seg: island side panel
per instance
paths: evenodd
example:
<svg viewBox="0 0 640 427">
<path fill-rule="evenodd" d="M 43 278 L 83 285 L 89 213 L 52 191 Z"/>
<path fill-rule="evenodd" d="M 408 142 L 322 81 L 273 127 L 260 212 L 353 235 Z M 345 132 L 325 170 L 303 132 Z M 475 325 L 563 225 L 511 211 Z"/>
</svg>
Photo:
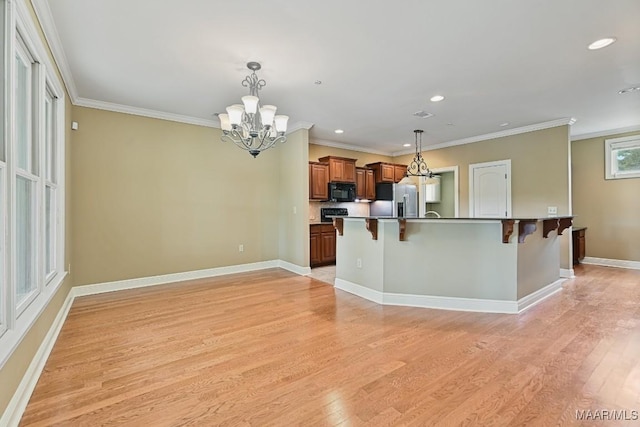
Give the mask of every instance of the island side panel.
<svg viewBox="0 0 640 427">
<path fill-rule="evenodd" d="M 560 240 L 557 235 L 556 231 L 551 231 L 546 239 L 542 234 L 542 221 L 537 222 L 537 230 L 532 234 L 526 237 L 524 243 L 518 245 L 517 261 L 518 271 L 518 280 L 517 295 L 518 299 L 525 297 L 555 282 L 560 279 L 560 270 L 561 266 L 560 251 Z M 567 233 L 566 229 L 563 234 Z"/>
<path fill-rule="evenodd" d="M 337 236 L 336 255 L 336 282 L 338 286 L 338 279 L 362 286 L 378 292 L 383 292 L 383 248 L 384 242 L 381 238 L 373 241 L 371 233 L 367 230 L 363 219 L 350 220 L 345 218 L 343 224 L 343 236 Z M 359 268 L 358 258 L 361 262 Z"/>
<path fill-rule="evenodd" d="M 512 237 L 512 243 L 502 243 L 502 224 L 498 221 L 493 222 L 481 221 L 469 223 L 458 223 L 407 221 L 406 241 L 397 241 L 398 227 L 397 222 L 389 221 L 381 221 L 379 232 L 383 237 L 385 243 L 384 274 L 384 293 L 391 293 L 494 300 L 517 301 L 517 237 Z"/>
</svg>

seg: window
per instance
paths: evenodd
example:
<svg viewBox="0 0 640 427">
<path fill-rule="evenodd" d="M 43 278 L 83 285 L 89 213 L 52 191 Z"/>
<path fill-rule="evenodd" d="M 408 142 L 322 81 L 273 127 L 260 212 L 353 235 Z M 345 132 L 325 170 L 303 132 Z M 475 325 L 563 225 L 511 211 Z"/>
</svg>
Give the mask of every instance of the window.
<svg viewBox="0 0 640 427">
<path fill-rule="evenodd" d="M 6 77 L 0 89 L 4 114 L 0 118 L 0 129 L 2 133 L 0 140 L 0 369 L 59 287 L 65 277 L 64 264 L 64 92 L 30 15 L 25 2 L 0 0 L 0 39 L 3 43 L 0 65 Z"/>
<path fill-rule="evenodd" d="M 640 134 L 633 136 L 605 140 L 605 169 L 606 179 L 636 178 L 640 178 Z"/>
</svg>

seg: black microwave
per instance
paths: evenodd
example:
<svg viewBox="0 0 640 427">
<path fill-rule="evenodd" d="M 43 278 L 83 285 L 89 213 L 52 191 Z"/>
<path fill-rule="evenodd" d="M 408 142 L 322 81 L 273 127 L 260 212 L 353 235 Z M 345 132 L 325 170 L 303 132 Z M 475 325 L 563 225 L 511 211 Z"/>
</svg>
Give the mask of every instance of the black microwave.
<svg viewBox="0 0 640 427">
<path fill-rule="evenodd" d="M 356 198 L 356 188 L 355 184 L 351 183 L 328 183 L 329 195 L 329 200 L 335 202 L 354 202 Z"/>
</svg>

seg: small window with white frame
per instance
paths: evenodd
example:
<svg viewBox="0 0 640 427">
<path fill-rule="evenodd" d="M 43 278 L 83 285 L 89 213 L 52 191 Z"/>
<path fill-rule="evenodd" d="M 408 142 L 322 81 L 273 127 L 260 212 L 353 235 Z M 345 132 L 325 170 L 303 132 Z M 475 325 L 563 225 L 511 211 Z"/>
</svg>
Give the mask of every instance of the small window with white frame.
<svg viewBox="0 0 640 427">
<path fill-rule="evenodd" d="M 605 140 L 605 179 L 611 179 L 634 178 L 640 178 L 640 135 L 633 135 L 635 136 L 624 137 Z"/>
</svg>

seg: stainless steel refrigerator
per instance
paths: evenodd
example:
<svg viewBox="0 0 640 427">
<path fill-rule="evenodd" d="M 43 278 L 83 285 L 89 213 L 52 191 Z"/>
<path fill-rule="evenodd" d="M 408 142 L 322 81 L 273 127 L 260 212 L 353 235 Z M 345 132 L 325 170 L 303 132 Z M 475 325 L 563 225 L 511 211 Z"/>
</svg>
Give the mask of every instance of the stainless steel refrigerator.
<svg viewBox="0 0 640 427">
<path fill-rule="evenodd" d="M 384 216 L 395 217 L 418 218 L 418 205 L 417 186 L 409 184 L 379 183 L 376 186 L 376 201 L 370 204 L 370 216 Z"/>
</svg>

